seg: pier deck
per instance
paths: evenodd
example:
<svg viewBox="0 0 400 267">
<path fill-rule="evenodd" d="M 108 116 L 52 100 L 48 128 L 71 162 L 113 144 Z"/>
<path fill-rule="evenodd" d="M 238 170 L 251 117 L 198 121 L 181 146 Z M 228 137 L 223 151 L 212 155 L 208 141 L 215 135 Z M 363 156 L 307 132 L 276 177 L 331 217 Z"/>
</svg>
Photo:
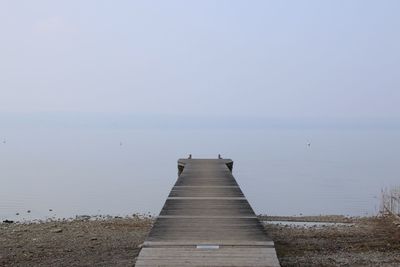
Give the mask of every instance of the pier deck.
<svg viewBox="0 0 400 267">
<path fill-rule="evenodd" d="M 273 242 L 267 234 L 241 190 L 231 172 L 233 164 L 232 160 L 222 159 L 182 159 L 178 161 L 179 175 L 178 179 L 171 191 L 148 237 L 145 242 L 136 262 L 136 266 L 257 266 L 279 266 Z"/>
</svg>

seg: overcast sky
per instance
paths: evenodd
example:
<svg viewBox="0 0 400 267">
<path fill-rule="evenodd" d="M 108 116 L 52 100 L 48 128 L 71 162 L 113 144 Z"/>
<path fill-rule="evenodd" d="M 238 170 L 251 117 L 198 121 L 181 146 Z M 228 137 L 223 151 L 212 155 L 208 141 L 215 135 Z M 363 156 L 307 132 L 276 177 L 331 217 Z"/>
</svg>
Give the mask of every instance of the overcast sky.
<svg viewBox="0 0 400 267">
<path fill-rule="evenodd" d="M 122 114 L 181 114 L 206 117 L 210 115 L 283 118 L 400 118 L 400 1 L 337 1 L 214 1 L 72 1 L 5 1 L 0 1 L 0 113 L 75 112 Z"/>
</svg>

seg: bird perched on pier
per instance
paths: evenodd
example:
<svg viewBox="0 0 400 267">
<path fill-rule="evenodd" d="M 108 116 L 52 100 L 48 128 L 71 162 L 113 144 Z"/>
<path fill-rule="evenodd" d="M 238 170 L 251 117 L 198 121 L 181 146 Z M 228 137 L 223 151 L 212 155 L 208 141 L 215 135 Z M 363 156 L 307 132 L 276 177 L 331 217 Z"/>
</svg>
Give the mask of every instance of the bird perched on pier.
<svg viewBox="0 0 400 267">
<path fill-rule="evenodd" d="M 222 158 L 220 154 L 218 154 L 218 159 L 222 159 Z"/>
<path fill-rule="evenodd" d="M 188 159 L 192 159 L 192 154 L 189 154 L 189 155 Z"/>
</svg>

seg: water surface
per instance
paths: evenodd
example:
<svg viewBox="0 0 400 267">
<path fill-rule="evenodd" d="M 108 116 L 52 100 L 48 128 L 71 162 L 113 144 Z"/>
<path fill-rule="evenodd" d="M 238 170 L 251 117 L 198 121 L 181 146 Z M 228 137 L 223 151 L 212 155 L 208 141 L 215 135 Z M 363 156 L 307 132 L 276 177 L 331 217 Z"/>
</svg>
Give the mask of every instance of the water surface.
<svg viewBox="0 0 400 267">
<path fill-rule="evenodd" d="M 263 129 L 218 128 L 206 129 L 183 127 L 146 128 L 96 127 L 58 127 L 48 126 L 34 127 L 1 127 L 0 160 L 0 219 L 24 219 L 56 217 L 70 217 L 79 214 L 97 214 L 128 215 L 136 212 L 158 214 L 177 176 L 177 159 L 192 153 L 194 157 L 216 157 L 219 153 L 234 160 L 233 173 L 249 201 L 257 213 L 273 215 L 317 215 L 321 214 L 372 215 L 378 211 L 381 188 L 399 184 L 400 135 L 398 130 L 392 129 L 295 128 L 272 127 Z"/>
</svg>

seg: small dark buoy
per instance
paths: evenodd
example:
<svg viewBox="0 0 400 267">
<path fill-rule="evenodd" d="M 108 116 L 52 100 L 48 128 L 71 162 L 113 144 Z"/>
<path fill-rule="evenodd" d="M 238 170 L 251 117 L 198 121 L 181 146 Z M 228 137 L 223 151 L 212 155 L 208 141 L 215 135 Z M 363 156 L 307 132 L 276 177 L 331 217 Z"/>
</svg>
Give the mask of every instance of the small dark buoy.
<svg viewBox="0 0 400 267">
<path fill-rule="evenodd" d="M 49 209 L 50 212 L 54 210 L 50 209 Z"/>
<path fill-rule="evenodd" d="M 16 215 L 18 216 L 19 214 L 17 211 Z"/>
<path fill-rule="evenodd" d="M 27 213 L 31 213 L 31 210 L 27 210 Z"/>
</svg>

